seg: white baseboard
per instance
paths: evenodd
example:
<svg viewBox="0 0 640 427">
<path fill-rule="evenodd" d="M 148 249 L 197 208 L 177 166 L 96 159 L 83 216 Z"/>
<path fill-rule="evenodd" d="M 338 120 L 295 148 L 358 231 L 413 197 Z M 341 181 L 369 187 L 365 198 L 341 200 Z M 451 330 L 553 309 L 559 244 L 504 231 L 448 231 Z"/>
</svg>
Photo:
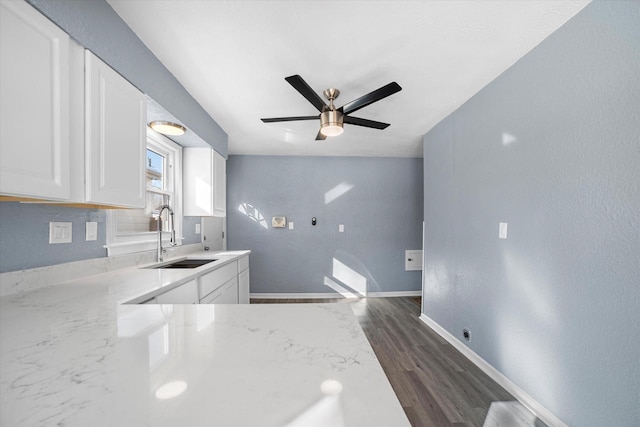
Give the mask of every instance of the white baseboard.
<svg viewBox="0 0 640 427">
<path fill-rule="evenodd" d="M 401 291 L 379 292 L 367 292 L 366 295 L 368 297 L 402 297 L 421 296 L 421 290 L 415 291 Z"/>
<path fill-rule="evenodd" d="M 318 299 L 339 298 L 344 297 L 337 293 L 251 293 L 249 297 L 259 299 Z M 367 292 L 365 297 L 396 297 L 419 296 L 421 295 L 421 291 L 396 291 L 394 292 Z"/>
<path fill-rule="evenodd" d="M 521 403 L 535 415 L 549 426 L 560 427 L 570 427 L 533 398 L 499 371 L 432 319 L 422 313 L 420 319 L 459 351 L 486 374 L 516 398 Z"/>
</svg>

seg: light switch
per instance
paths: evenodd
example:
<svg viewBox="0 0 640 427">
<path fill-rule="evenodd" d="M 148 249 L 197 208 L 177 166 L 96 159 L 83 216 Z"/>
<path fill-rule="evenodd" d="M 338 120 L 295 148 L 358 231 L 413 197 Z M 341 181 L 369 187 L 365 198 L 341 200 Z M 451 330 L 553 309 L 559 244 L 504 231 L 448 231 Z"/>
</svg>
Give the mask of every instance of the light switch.
<svg viewBox="0 0 640 427">
<path fill-rule="evenodd" d="M 97 222 L 86 222 L 86 229 L 85 227 L 86 233 L 85 232 L 86 237 L 86 241 L 93 241 L 97 240 Z"/>
<path fill-rule="evenodd" d="M 502 239 L 507 239 L 507 223 L 501 223 L 503 222 L 499 223 L 499 238 Z"/>
<path fill-rule="evenodd" d="M 289 229 L 292 230 L 294 229 L 294 224 L 293 222 L 289 222 Z"/>
<path fill-rule="evenodd" d="M 72 242 L 72 222 L 50 222 L 49 239 L 49 244 L 68 243 Z"/>
<path fill-rule="evenodd" d="M 201 230 L 201 225 L 199 224 L 195 224 L 195 234 L 200 234 Z"/>
<path fill-rule="evenodd" d="M 344 232 L 344 224 L 339 224 L 339 231 L 340 233 Z"/>
</svg>

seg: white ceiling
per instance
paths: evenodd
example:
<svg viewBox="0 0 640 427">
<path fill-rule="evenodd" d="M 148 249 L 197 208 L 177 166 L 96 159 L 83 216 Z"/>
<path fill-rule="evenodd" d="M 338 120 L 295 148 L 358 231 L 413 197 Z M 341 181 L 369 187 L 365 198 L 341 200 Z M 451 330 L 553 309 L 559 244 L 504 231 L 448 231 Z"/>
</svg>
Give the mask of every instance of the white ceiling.
<svg viewBox="0 0 640 427">
<path fill-rule="evenodd" d="M 107 0 L 114 9 L 187 90 L 228 134 L 230 154 L 390 156 L 422 156 L 421 138 L 430 129 L 504 71 L 584 7 L 590 1 L 472 1 L 191 1 Z M 378 130 L 346 125 L 343 135 L 323 141 L 314 141 L 320 124 L 313 121 L 264 124 L 260 118 L 319 114 L 314 107 L 283 79 L 299 73 L 319 95 L 325 88 L 336 87 L 342 92 L 335 105 L 340 106 L 395 80 L 404 90 L 356 112 L 354 116 L 391 123 L 386 130 Z"/>
</svg>

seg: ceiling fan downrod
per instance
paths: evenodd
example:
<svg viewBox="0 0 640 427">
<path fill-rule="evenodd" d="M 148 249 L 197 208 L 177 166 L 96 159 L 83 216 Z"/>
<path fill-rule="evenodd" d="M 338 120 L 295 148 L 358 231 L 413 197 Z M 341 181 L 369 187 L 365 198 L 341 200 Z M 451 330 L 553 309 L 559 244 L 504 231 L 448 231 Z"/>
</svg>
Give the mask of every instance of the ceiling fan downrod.
<svg viewBox="0 0 640 427">
<path fill-rule="evenodd" d="M 323 93 L 325 97 L 329 102 L 329 109 L 331 110 L 335 110 L 334 102 L 335 98 L 336 100 L 340 94 L 339 90 L 334 88 L 324 89 Z"/>
</svg>

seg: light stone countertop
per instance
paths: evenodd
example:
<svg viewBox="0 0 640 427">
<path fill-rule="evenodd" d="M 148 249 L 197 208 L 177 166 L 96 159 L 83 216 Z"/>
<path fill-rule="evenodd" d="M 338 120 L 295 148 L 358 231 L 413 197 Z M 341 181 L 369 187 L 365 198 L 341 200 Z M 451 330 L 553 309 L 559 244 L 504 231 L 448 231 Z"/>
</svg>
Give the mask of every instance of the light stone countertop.
<svg viewBox="0 0 640 427">
<path fill-rule="evenodd" d="M 349 304 L 231 305 L 139 305 L 122 303 L 191 279 L 204 271 L 212 269 L 211 265 L 192 270 L 158 270 L 130 267 L 0 298 L 0 426 L 217 426 L 286 427 L 409 426 L 408 421 Z M 221 256 L 218 267 L 249 252 L 217 253 L 202 252 L 188 257 Z"/>
</svg>

